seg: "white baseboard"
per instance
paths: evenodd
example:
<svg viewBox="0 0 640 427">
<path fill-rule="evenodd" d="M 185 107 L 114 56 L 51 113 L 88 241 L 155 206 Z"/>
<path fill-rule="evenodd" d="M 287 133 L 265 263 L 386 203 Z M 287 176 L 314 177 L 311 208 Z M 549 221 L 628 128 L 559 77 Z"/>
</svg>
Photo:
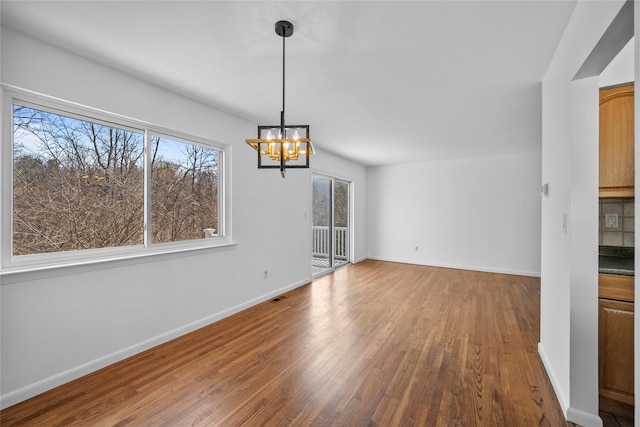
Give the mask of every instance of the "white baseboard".
<svg viewBox="0 0 640 427">
<path fill-rule="evenodd" d="M 599 416 L 581 411 L 574 408 L 568 407 L 566 419 L 571 422 L 580 426 L 585 427 L 603 427 L 603 421 Z"/>
<path fill-rule="evenodd" d="M 537 272 L 496 268 L 480 266 L 472 266 L 456 264 L 448 264 L 427 262 L 413 259 L 409 260 L 405 259 L 371 256 L 371 255 L 366 258 L 375 260 L 420 265 L 464 270 L 485 272 L 503 274 L 524 276 L 533 277 L 541 277 L 541 274 L 538 270 Z"/>
<path fill-rule="evenodd" d="M 75 367 L 16 390 L 0 395 L 0 409 L 6 408 L 71 381 L 154 347 L 191 332 L 265 301 L 311 282 L 311 277 L 263 295 L 212 315 L 143 341 L 128 347 Z"/>
<path fill-rule="evenodd" d="M 569 402 L 563 390 L 558 383 L 558 378 L 550 364 L 543 346 L 542 343 L 538 343 L 538 353 L 546 370 L 550 380 L 563 413 L 566 420 L 583 427 L 602 427 L 602 421 L 597 414 L 591 414 L 569 406 Z"/>
<path fill-rule="evenodd" d="M 543 344 L 540 342 L 538 345 L 538 352 L 549 377 L 557 398 L 566 420 L 583 427 L 602 427 L 603 425 L 601 418 L 596 414 L 588 413 L 569 406 L 569 400 L 559 383 L 555 372 L 548 360 Z"/>
<path fill-rule="evenodd" d="M 569 404 L 568 399 L 564 390 L 560 385 L 555 372 L 552 366 L 549 362 L 547 355 L 542 342 L 538 342 L 538 353 L 542 361 L 555 393 L 562 411 L 567 419 L 567 409 L 569 408 Z"/>
</svg>

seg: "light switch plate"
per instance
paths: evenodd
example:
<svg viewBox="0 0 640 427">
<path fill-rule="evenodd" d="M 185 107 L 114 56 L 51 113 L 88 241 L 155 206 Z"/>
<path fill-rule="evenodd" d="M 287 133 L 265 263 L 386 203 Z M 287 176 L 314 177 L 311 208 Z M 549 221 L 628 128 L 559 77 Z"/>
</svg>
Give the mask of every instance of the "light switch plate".
<svg viewBox="0 0 640 427">
<path fill-rule="evenodd" d="M 618 228 L 618 214 L 616 213 L 606 213 L 605 216 L 605 228 Z"/>
</svg>

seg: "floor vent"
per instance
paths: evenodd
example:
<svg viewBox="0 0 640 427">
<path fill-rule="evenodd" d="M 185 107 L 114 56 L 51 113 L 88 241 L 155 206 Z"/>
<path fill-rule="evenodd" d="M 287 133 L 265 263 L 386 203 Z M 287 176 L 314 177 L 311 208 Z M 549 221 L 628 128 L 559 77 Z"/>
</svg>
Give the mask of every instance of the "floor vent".
<svg viewBox="0 0 640 427">
<path fill-rule="evenodd" d="M 279 296 L 271 300 L 271 302 L 278 302 L 282 300 L 288 298 L 285 296 Z"/>
</svg>

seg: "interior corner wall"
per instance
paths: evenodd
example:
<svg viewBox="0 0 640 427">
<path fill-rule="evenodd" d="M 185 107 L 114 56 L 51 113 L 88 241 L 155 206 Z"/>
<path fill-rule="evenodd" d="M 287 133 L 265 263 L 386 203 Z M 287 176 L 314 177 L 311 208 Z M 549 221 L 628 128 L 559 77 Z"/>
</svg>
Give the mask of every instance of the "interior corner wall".
<svg viewBox="0 0 640 427">
<path fill-rule="evenodd" d="M 524 153 L 374 167 L 368 168 L 367 212 L 367 229 L 368 257 L 375 259 L 492 272 L 538 276 L 540 271 L 540 174 L 541 156 L 539 152 Z"/>
<path fill-rule="evenodd" d="M 594 126 L 587 121 L 591 113 L 575 103 L 582 96 L 589 100 L 589 91 L 597 91 L 597 81 L 573 82 L 574 77 L 616 16 L 625 1 L 600 2 L 578 1 L 549 67 L 543 81 L 542 100 L 542 183 L 549 183 L 549 196 L 542 201 L 541 270 L 541 333 L 539 352 L 565 414 L 569 420 L 585 426 L 602 426 L 602 421 L 598 415 L 597 392 L 597 367 L 593 362 L 597 357 L 597 348 L 593 346 L 593 328 L 597 323 L 597 310 L 593 309 L 597 296 L 597 231 L 596 227 L 593 231 L 595 242 L 584 242 L 597 214 L 589 211 L 591 198 L 596 203 L 598 198 L 589 192 L 597 191 L 597 166 L 592 155 L 583 153 L 580 128 Z M 591 299 L 585 306 L 584 298 Z"/>
<path fill-rule="evenodd" d="M 291 289 L 311 281 L 311 224 L 308 213 L 311 205 L 311 173 L 309 169 L 291 170 L 283 180 L 277 171 L 256 169 L 255 154 L 243 141 L 255 132 L 255 124 L 168 91 L 6 28 L 1 28 L 1 69 L 2 83 L 131 118 L 228 145 L 230 150 L 232 221 L 234 246 L 73 268 L 67 268 L 36 274 L 2 276 L 0 286 L 1 393 L 0 406 L 6 407 L 131 355 L 149 348 Z M 364 167 L 342 160 L 341 169 L 351 169 L 358 186 L 365 175 Z M 334 159 L 326 159 L 323 168 L 329 168 Z M 270 270 L 268 279 L 263 278 L 264 269 Z"/>
</svg>

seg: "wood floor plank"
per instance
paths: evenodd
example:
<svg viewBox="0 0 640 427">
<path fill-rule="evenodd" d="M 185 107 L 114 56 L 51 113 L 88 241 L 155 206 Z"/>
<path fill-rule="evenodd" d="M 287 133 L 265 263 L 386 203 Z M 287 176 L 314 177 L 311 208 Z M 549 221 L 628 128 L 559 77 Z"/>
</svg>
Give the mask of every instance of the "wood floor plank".
<svg viewBox="0 0 640 427">
<path fill-rule="evenodd" d="M 507 426 L 518 425 L 567 426 L 538 355 L 540 279 L 376 261 L 365 261 L 339 270 L 286 294 L 279 302 L 268 301 L 9 408 L 0 412 L 2 426 L 55 426 L 72 425 L 113 426 L 213 426 Z"/>
</svg>

